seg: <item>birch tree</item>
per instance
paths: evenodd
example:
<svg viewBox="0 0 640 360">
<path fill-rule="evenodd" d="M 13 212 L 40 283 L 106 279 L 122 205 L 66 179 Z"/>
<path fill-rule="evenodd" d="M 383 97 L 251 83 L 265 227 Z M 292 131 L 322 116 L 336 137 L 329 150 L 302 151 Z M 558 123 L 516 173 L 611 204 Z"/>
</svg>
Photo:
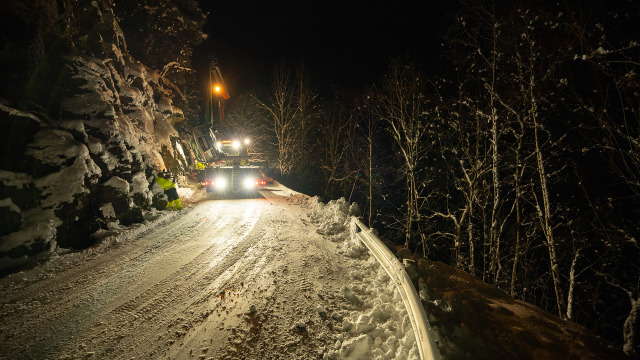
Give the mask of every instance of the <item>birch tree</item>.
<svg viewBox="0 0 640 360">
<path fill-rule="evenodd" d="M 379 147 L 381 134 L 383 131 L 381 124 L 381 120 L 378 116 L 378 111 L 375 109 L 378 105 L 377 101 L 374 94 L 370 93 L 362 97 L 354 107 L 356 122 L 356 126 L 355 141 L 359 141 L 356 145 L 352 147 L 353 152 L 352 156 L 359 172 L 363 176 L 358 176 L 358 180 L 365 186 L 365 190 L 367 222 L 368 227 L 373 226 L 375 214 L 379 211 L 376 207 L 377 202 L 375 197 L 379 195 L 379 189 L 381 182 L 379 175 L 383 168 L 381 163 L 385 160 Z"/>
<path fill-rule="evenodd" d="M 319 153 L 321 153 L 321 168 L 324 175 L 325 190 L 325 194 L 331 198 L 338 196 L 343 196 L 348 189 L 342 185 L 348 180 L 354 179 L 356 172 L 348 166 L 355 136 L 355 126 L 354 115 L 349 103 L 343 98 L 337 96 L 332 103 L 327 106 L 323 115 L 324 120 L 323 125 L 319 127 L 318 138 L 319 143 L 317 147 Z"/>
<path fill-rule="evenodd" d="M 468 85 L 463 81 L 456 83 L 441 78 L 433 87 L 438 96 L 438 104 L 433 112 L 437 127 L 440 131 L 434 133 L 438 150 L 430 153 L 431 158 L 440 160 L 427 170 L 432 174 L 438 174 L 443 179 L 436 183 L 446 186 L 439 186 L 434 197 L 438 199 L 429 203 L 429 219 L 434 220 L 441 219 L 451 225 L 450 229 L 436 231 L 430 235 L 444 237 L 453 241 L 452 265 L 476 275 L 476 237 L 474 225 L 474 213 L 480 209 L 479 196 L 482 191 L 481 180 L 491 171 L 487 164 L 487 148 L 484 143 L 488 128 L 486 120 L 477 110 L 480 101 L 470 99 L 468 92 Z M 459 81 L 467 76 L 459 73 Z M 458 64 L 464 68 L 466 64 Z"/>
<path fill-rule="evenodd" d="M 500 92 L 509 91 L 509 87 L 504 78 L 508 70 L 505 63 L 508 59 L 506 53 L 511 49 L 507 38 L 504 34 L 505 23 L 510 23 L 503 14 L 505 10 L 493 2 L 474 1 L 466 3 L 466 10 L 458 19 L 457 30 L 454 36 L 454 40 L 460 49 L 469 55 L 461 60 L 465 66 L 457 65 L 476 80 L 467 85 L 476 90 L 467 90 L 467 97 L 463 103 L 469 107 L 471 118 L 480 117 L 483 122 L 487 124 L 489 148 L 483 149 L 488 155 L 488 162 L 484 163 L 490 170 L 481 181 L 487 181 L 487 192 L 478 193 L 483 199 L 478 201 L 488 202 L 489 208 L 481 207 L 482 217 L 488 218 L 483 225 L 483 280 L 495 283 L 499 281 L 502 269 L 502 233 L 507 215 L 504 208 L 508 205 L 503 195 L 504 180 L 503 175 L 504 169 L 502 136 L 507 131 L 509 119 L 499 103 Z"/>
<path fill-rule="evenodd" d="M 255 103 L 265 112 L 270 131 L 273 135 L 275 141 L 271 144 L 277 151 L 277 171 L 284 175 L 289 174 L 301 168 L 305 163 L 306 154 L 310 151 L 306 141 L 310 126 L 309 125 L 317 116 L 318 110 L 316 104 L 317 94 L 310 86 L 304 74 L 299 70 L 294 74 L 290 69 L 282 65 L 274 70 L 271 93 L 268 100 L 263 101 L 254 96 Z"/>
<path fill-rule="evenodd" d="M 456 69 L 460 91 L 449 90 L 440 102 L 450 108 L 440 110 L 439 118 L 444 119 L 438 138 L 439 150 L 427 152 L 432 163 L 437 156 L 449 182 L 432 184 L 437 201 L 430 201 L 422 211 L 436 223 L 429 228 L 429 236 L 439 236 L 453 241 L 451 264 L 457 266 L 470 258 L 469 270 L 498 285 L 517 297 L 533 302 L 562 317 L 594 327 L 619 328 L 628 354 L 637 354 L 637 323 L 638 275 L 637 263 L 639 251 L 637 246 L 640 172 L 640 125 L 639 118 L 638 43 L 631 38 L 614 44 L 611 33 L 618 38 L 631 36 L 624 25 L 634 12 L 630 8 L 623 13 L 597 11 L 610 8 L 597 1 L 585 7 L 585 15 L 562 4 L 499 3 L 479 0 L 467 2 L 448 40 Z M 473 244 L 484 244 L 480 252 L 472 251 Z M 619 302 L 618 294 L 626 294 L 630 301 Z M 460 231 L 466 224 L 466 248 Z M 633 4 L 638 16 L 640 4 Z M 615 32 L 605 31 L 613 24 Z M 464 106 L 453 108 L 455 102 Z"/>
<path fill-rule="evenodd" d="M 394 141 L 398 149 L 402 163 L 401 170 L 406 182 L 406 212 L 404 221 L 405 247 L 409 246 L 414 235 L 420 236 L 423 253 L 426 253 L 426 236 L 421 230 L 422 215 L 421 210 L 426 199 L 424 195 L 427 180 L 418 178 L 419 167 L 425 148 L 424 138 L 427 131 L 426 102 L 424 91 L 424 80 L 413 64 L 405 65 L 396 62 L 390 66 L 389 72 L 375 91 L 380 105 L 376 108 L 379 112 L 378 116 L 388 123 L 391 137 Z"/>
<path fill-rule="evenodd" d="M 586 66 L 593 71 L 600 91 L 589 93 L 574 91 L 572 95 L 579 113 L 591 124 L 589 131 L 595 134 L 583 151 L 607 165 L 607 171 L 612 177 L 611 182 L 599 188 L 597 193 L 590 191 L 588 182 L 581 177 L 581 187 L 589 198 L 595 225 L 594 232 L 600 235 L 601 247 L 613 255 L 601 260 L 603 264 L 601 270 L 596 272 L 613 291 L 624 294 L 627 298 L 626 314 L 622 322 L 623 351 L 630 357 L 637 357 L 640 353 L 639 315 L 640 303 L 640 268 L 637 264 L 640 254 L 638 243 L 637 211 L 631 209 L 640 209 L 640 82 L 637 77 L 640 70 L 640 45 L 637 33 L 625 32 L 625 22 L 615 21 L 600 18 L 601 22 L 593 23 L 581 18 L 582 30 L 578 39 L 581 46 L 576 48 L 574 59 L 577 67 Z M 615 20 L 628 14 L 636 14 L 627 21 L 637 21 L 640 6 L 634 3 L 627 9 L 612 10 L 609 14 Z M 571 30 L 577 30 L 577 24 L 566 24 Z"/>
</svg>

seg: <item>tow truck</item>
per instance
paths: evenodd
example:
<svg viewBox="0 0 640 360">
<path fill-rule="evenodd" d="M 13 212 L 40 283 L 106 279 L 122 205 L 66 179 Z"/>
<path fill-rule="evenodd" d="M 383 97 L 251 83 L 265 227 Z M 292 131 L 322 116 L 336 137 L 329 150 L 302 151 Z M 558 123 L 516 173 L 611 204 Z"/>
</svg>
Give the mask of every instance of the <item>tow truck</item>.
<svg viewBox="0 0 640 360">
<path fill-rule="evenodd" d="M 252 164 L 252 158 L 249 151 L 250 145 L 250 140 L 236 135 L 226 124 L 224 120 L 224 105 L 223 101 L 229 98 L 220 70 L 216 63 L 212 61 L 210 65 L 210 94 L 207 106 L 208 115 L 212 126 L 200 126 L 192 129 L 191 145 L 197 158 L 196 169 L 199 185 L 207 191 L 222 194 L 246 195 L 257 194 L 257 190 L 267 185 L 271 180 L 264 175 L 262 166 Z M 218 132 L 214 131 L 214 116 L 217 110 L 218 116 L 218 126 L 224 130 Z"/>
<path fill-rule="evenodd" d="M 250 139 L 233 139 L 217 140 L 214 132 L 209 127 L 201 127 L 193 129 L 194 141 L 203 161 L 196 164 L 199 184 L 209 192 L 240 194 L 247 194 L 255 192 L 268 184 L 269 178 L 264 175 L 262 166 L 251 164 L 251 157 L 249 151 Z"/>
</svg>

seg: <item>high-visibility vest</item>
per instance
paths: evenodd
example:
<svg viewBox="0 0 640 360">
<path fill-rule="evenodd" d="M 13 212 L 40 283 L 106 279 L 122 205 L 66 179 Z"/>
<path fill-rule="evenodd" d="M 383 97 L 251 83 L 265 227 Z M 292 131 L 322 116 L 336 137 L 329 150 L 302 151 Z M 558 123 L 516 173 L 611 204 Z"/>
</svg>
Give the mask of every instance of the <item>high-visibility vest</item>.
<svg viewBox="0 0 640 360">
<path fill-rule="evenodd" d="M 160 177 L 158 177 L 157 176 L 156 181 L 163 189 L 163 190 L 167 190 L 174 187 L 175 185 L 175 183 L 168 179 Z"/>
</svg>

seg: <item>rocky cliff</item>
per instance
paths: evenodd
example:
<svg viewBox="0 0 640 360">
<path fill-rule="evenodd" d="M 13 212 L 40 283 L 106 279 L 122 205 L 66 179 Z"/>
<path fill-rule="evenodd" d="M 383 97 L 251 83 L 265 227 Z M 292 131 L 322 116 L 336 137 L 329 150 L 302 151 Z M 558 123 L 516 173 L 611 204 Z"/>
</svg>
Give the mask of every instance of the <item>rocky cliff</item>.
<svg viewBox="0 0 640 360">
<path fill-rule="evenodd" d="M 0 6 L 0 18 L 2 25 L 0 61 L 2 67 L 0 100 L 0 269 L 16 268 L 38 255 L 46 255 L 60 248 L 84 249 L 96 241 L 96 234 L 115 226 L 142 222 L 148 213 L 166 206 L 162 191 L 154 182 L 154 171 L 166 168 L 176 171 L 187 168 L 193 162 L 175 126 L 197 113 L 196 99 L 185 96 L 185 86 L 193 83 L 194 73 L 190 70 L 191 50 L 205 37 L 199 29 L 205 18 L 195 1 L 163 1 L 61 0 L 54 2 L 43 0 L 4 0 Z"/>
</svg>

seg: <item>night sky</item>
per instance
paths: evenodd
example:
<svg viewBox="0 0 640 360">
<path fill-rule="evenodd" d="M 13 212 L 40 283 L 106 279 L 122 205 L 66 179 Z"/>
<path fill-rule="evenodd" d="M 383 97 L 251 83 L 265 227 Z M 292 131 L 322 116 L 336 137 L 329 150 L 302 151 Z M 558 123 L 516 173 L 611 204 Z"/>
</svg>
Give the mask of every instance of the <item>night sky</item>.
<svg viewBox="0 0 640 360">
<path fill-rule="evenodd" d="M 435 71 L 443 31 L 455 13 L 454 1 L 426 2 L 390 2 L 370 3 L 350 1 L 336 2 L 279 1 L 251 2 L 228 1 L 224 2 L 206 2 L 201 6 L 211 14 L 204 30 L 210 36 L 196 53 L 196 62 L 213 57 L 217 59 L 232 97 L 247 92 L 254 92 L 269 85 L 274 65 L 284 63 L 293 66 L 303 63 L 314 81 L 321 89 L 336 85 L 345 90 L 359 90 L 379 79 L 386 69 L 388 60 L 405 54 L 419 61 L 426 72 Z"/>
</svg>

